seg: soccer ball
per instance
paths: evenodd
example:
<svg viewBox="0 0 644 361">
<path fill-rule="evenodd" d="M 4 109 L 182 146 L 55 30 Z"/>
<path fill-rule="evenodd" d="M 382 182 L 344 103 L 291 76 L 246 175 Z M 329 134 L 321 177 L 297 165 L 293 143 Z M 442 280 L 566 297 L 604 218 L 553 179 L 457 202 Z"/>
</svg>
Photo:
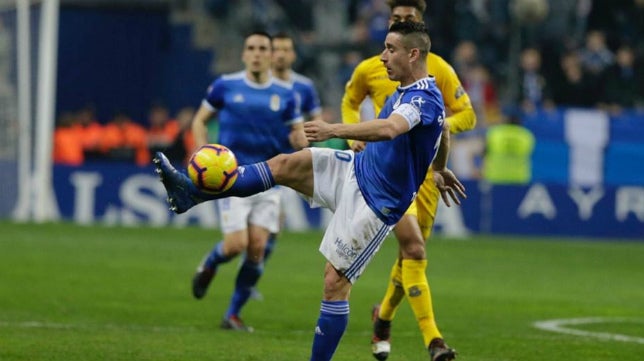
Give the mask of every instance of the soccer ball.
<svg viewBox="0 0 644 361">
<path fill-rule="evenodd" d="M 191 156 L 188 166 L 188 175 L 192 182 L 202 191 L 206 193 L 215 194 L 223 192 L 229 189 L 237 179 L 238 173 L 237 169 L 238 165 L 236 158 L 232 151 L 223 145 L 215 144 L 208 144 L 201 147 Z"/>
</svg>

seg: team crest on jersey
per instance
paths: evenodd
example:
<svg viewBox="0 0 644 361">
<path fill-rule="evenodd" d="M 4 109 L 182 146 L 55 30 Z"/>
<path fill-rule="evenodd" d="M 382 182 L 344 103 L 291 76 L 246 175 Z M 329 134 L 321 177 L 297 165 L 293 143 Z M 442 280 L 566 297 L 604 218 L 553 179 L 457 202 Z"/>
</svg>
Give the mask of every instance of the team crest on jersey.
<svg viewBox="0 0 644 361">
<path fill-rule="evenodd" d="M 272 111 L 278 111 L 280 108 L 280 100 L 281 102 L 279 95 L 275 94 L 273 95 L 272 95 L 270 100 L 270 104 L 269 106 Z"/>
<path fill-rule="evenodd" d="M 462 86 L 459 86 L 456 90 L 454 95 L 456 99 L 458 99 L 465 94 L 465 91 Z"/>
<path fill-rule="evenodd" d="M 422 292 L 421 291 L 418 286 L 413 286 L 408 289 L 408 295 L 411 297 L 416 297 L 420 296 Z"/>
<path fill-rule="evenodd" d="M 244 101 L 244 96 L 241 94 L 239 93 L 234 95 L 233 100 L 234 103 L 243 103 Z"/>
<path fill-rule="evenodd" d="M 421 96 L 413 96 L 410 102 L 418 111 L 421 111 L 422 107 L 422 106 L 425 102 Z"/>
</svg>

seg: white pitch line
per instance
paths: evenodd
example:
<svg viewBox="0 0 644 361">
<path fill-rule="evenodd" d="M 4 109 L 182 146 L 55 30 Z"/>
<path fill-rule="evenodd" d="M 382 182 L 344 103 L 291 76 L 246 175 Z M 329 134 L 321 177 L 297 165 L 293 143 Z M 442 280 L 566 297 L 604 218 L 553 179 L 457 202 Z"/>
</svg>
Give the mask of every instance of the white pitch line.
<svg viewBox="0 0 644 361">
<path fill-rule="evenodd" d="M 547 331 L 579 336 L 599 338 L 599 339 L 644 344 L 644 337 L 639 337 L 613 333 L 603 332 L 597 332 L 580 330 L 565 326 L 571 326 L 588 324 L 607 323 L 644 323 L 644 319 L 616 317 L 589 317 L 585 318 L 559 319 L 539 321 L 532 323 L 535 328 Z"/>
<path fill-rule="evenodd" d="M 160 333 L 172 333 L 190 331 L 194 331 L 199 328 L 189 326 L 181 327 L 156 326 L 152 325 L 148 326 L 144 325 L 130 324 L 83 324 L 61 323 L 34 321 L 10 322 L 0 321 L 0 327 L 9 328 L 21 328 L 48 329 L 71 330 L 123 330 L 142 331 Z"/>
<path fill-rule="evenodd" d="M 0 328 L 31 329 L 70 330 L 85 330 L 94 331 L 98 330 L 107 331 L 121 330 L 130 331 L 139 331 L 159 333 L 177 333 L 201 331 L 210 331 L 210 328 L 206 326 L 163 326 L 135 324 L 95 324 L 73 323 L 61 323 L 37 321 L 22 321 L 10 322 L 0 320 Z M 281 334 L 304 335 L 314 333 L 312 329 L 292 329 L 288 330 L 278 330 Z M 363 336 L 371 336 L 371 331 L 363 330 L 350 332 L 348 334 Z M 274 333 L 278 331 L 273 329 L 255 329 L 254 333 Z M 396 334 L 401 337 L 411 337 L 416 335 L 416 333 L 403 331 Z"/>
</svg>

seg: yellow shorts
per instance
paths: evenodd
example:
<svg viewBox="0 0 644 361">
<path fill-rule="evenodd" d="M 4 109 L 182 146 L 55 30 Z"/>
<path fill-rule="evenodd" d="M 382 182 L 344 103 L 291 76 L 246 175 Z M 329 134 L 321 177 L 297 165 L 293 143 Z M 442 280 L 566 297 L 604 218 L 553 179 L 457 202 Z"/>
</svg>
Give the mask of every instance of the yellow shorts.
<svg viewBox="0 0 644 361">
<path fill-rule="evenodd" d="M 432 170 L 429 170 L 425 179 L 419 190 L 418 194 L 415 200 L 404 214 L 416 216 L 424 239 L 427 240 L 431 234 L 434 222 L 439 199 L 440 193 L 433 180 Z"/>
</svg>

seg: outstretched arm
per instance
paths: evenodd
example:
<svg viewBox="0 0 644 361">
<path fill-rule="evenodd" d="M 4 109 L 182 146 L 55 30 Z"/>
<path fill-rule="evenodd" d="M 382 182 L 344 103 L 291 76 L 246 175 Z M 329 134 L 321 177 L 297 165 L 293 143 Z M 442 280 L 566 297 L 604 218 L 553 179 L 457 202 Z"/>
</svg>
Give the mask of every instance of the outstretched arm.
<svg viewBox="0 0 644 361">
<path fill-rule="evenodd" d="M 409 131 L 409 123 L 404 117 L 398 114 L 394 113 L 386 119 L 376 119 L 371 121 L 354 124 L 331 124 L 320 121 L 305 122 L 304 127 L 306 136 L 309 141 L 323 141 L 332 138 L 352 139 L 366 141 L 377 141 L 390 140 L 401 134 Z"/>
<path fill-rule="evenodd" d="M 442 130 L 441 138 L 439 147 L 436 155 L 431 165 L 433 170 L 439 172 L 447 168 L 447 164 L 450 148 L 450 138 L 451 140 L 450 131 L 450 126 L 448 122 L 444 122 Z"/>
</svg>

